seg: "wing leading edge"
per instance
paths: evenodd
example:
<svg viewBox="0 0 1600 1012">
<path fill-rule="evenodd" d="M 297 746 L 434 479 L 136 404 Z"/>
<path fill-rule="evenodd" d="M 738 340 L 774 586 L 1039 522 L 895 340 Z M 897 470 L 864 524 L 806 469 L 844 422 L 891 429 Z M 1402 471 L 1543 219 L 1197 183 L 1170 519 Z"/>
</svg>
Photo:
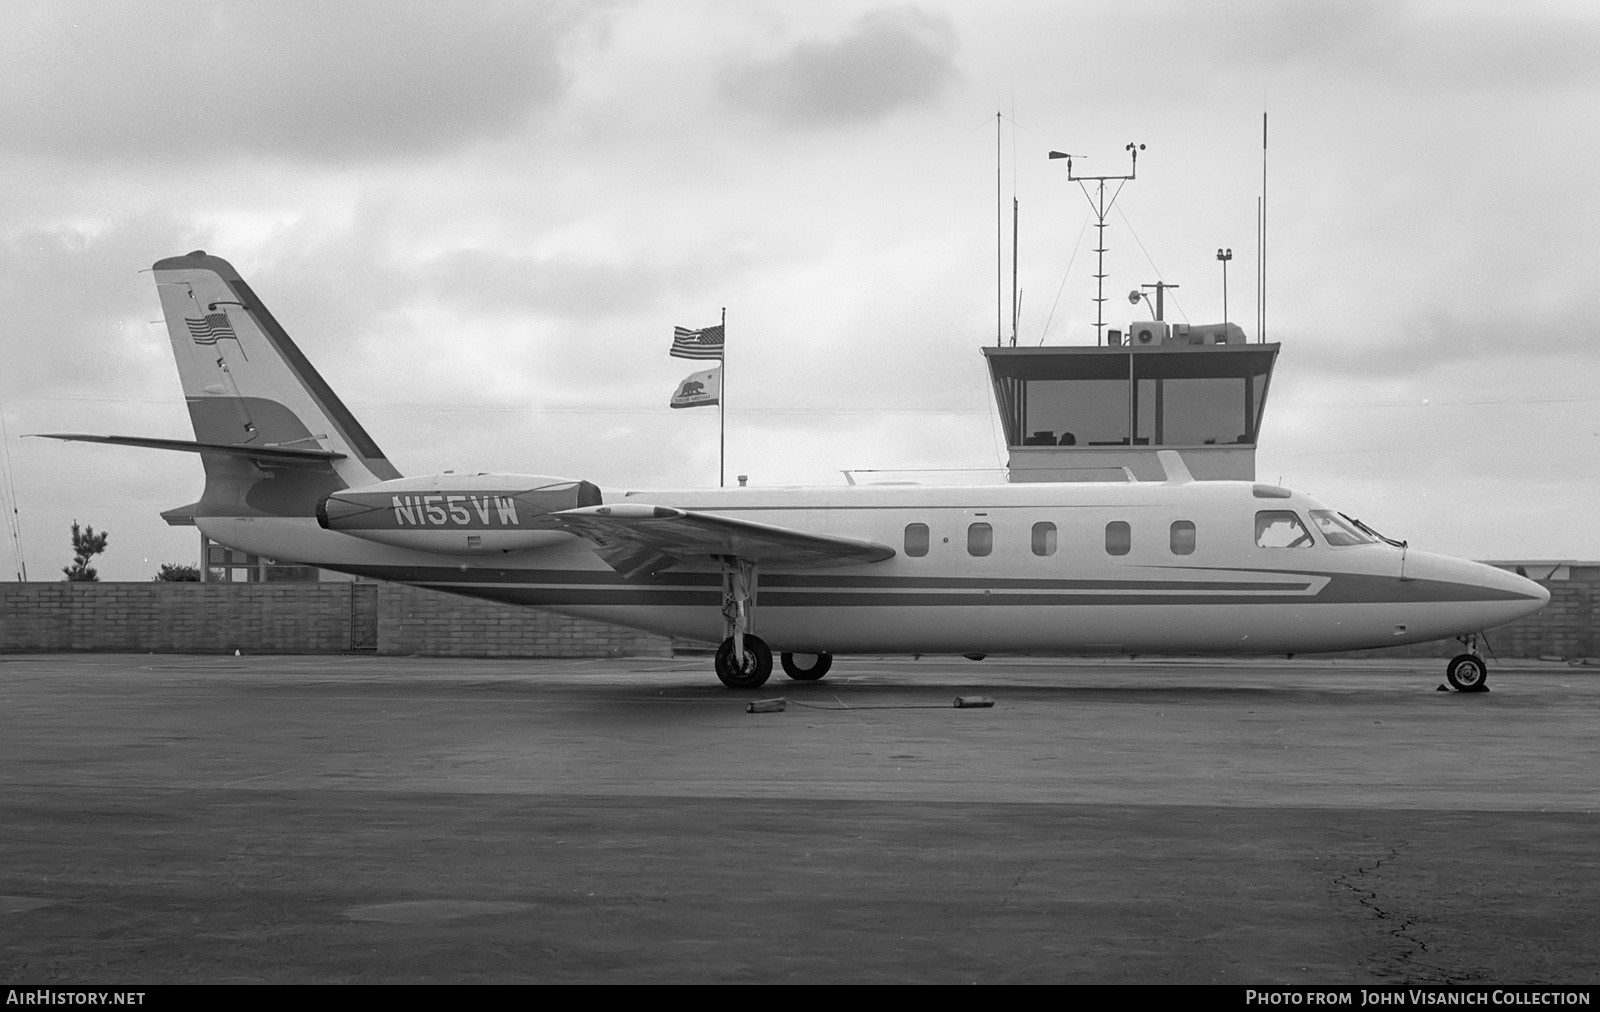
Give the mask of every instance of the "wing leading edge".
<svg viewBox="0 0 1600 1012">
<path fill-rule="evenodd" d="M 731 556 L 765 565 L 804 569 L 837 567 L 880 562 L 896 556 L 893 548 L 869 541 L 821 535 L 707 513 L 633 503 L 576 508 L 550 514 L 573 532 L 597 544 L 597 555 L 626 578 L 658 572 L 682 562 L 710 562 L 714 556 Z"/>
</svg>

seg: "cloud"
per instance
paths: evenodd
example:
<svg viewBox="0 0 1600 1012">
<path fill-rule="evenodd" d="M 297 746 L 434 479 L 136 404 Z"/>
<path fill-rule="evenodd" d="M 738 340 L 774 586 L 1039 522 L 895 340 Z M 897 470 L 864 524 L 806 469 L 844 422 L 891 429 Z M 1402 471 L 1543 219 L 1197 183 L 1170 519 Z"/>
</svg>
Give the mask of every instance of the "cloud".
<svg viewBox="0 0 1600 1012">
<path fill-rule="evenodd" d="M 855 124 L 880 120 L 898 111 L 931 103 L 959 76 L 953 61 L 958 43 L 949 19 L 913 8 L 879 9 L 862 16 L 842 35 L 831 40 L 804 40 L 779 57 L 743 60 L 727 66 L 719 76 L 719 90 L 726 101 L 764 116 L 779 125 L 811 127 Z"/>
<path fill-rule="evenodd" d="M 991 64 L 1001 76 L 1017 67 L 1019 98 L 1045 80 L 1055 97 L 1089 113 L 1106 108 L 1138 110 L 1137 124 L 1153 122 L 1147 111 L 1158 105 L 1214 109 L 1219 95 L 1236 86 L 1280 111 L 1299 89 L 1312 90 L 1344 102 L 1350 94 L 1383 94 L 1471 103 L 1486 95 L 1519 96 L 1531 102 L 1551 93 L 1600 85 L 1600 65 L 1591 56 L 1600 42 L 1600 9 L 1592 5 L 1491 5 L 1476 11 L 1463 4 L 1435 5 L 1368 0 L 1321 4 L 1252 0 L 1200 5 L 1174 0 L 1141 3 L 1053 5 L 1019 19 L 1006 36 L 982 35 L 970 45 L 969 63 Z M 1047 60 L 1060 64 L 1042 75 L 1039 70 Z M 1528 108 L 1529 117 L 1543 119 L 1540 109 Z"/>
<path fill-rule="evenodd" d="M 81 395 L 147 389 L 170 374 L 165 328 L 150 322 L 161 315 L 148 276 L 138 272 L 151 262 L 150 249 L 184 249 L 194 233 L 170 216 L 157 213 L 130 215 L 93 230 L 62 225 L 24 229 L 0 237 L 0 306 L 4 306 L 14 338 L 0 394 L 24 399 L 53 394 Z"/>
<path fill-rule="evenodd" d="M 8 148 L 69 157 L 199 159 L 266 153 L 323 163 L 425 153 L 512 131 L 534 110 L 558 100 L 565 86 L 561 55 L 567 40 L 603 7 L 481 2 L 451 6 L 407 0 L 329 4 L 292 0 L 266 4 L 225 0 L 219 3 L 70 4 L 7 8 L 0 34 L 0 134 Z"/>
<path fill-rule="evenodd" d="M 1268 62 L 1281 65 L 1305 57 L 1317 73 L 1344 70 L 1439 93 L 1508 89 L 1517 92 L 1600 83 L 1592 54 L 1600 38 L 1600 20 L 1577 7 L 1563 17 L 1556 12 L 1492 7 L 1480 12 L 1462 14 L 1450 7 L 1436 9 L 1367 1 L 1345 7 L 1271 7 L 1277 17 L 1258 23 L 1257 35 L 1245 23 L 1222 21 L 1218 28 L 1238 28 L 1235 38 L 1253 39 Z M 1211 38 L 1218 51 L 1228 46 L 1225 34 Z"/>
<path fill-rule="evenodd" d="M 462 293 L 478 292 L 480 305 L 488 304 L 504 310 L 527 310 L 546 316 L 593 318 L 637 312 L 655 303 L 665 289 L 663 272 L 651 265 L 576 262 L 568 258 L 539 259 L 480 250 L 458 250 L 442 255 L 426 267 L 427 285 L 437 294 L 462 300 Z"/>
</svg>

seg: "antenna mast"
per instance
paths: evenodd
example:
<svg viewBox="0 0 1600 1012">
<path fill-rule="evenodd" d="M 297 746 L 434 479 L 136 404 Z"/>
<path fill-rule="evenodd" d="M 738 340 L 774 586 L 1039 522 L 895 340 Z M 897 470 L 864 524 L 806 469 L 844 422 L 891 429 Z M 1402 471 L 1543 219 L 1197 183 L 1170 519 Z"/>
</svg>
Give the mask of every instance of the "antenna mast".
<svg viewBox="0 0 1600 1012">
<path fill-rule="evenodd" d="M 1125 183 L 1136 178 L 1137 153 L 1145 149 L 1145 145 L 1130 142 L 1124 147 L 1131 155 L 1130 173 L 1125 175 L 1105 176 L 1078 176 L 1073 174 L 1072 157 L 1083 157 L 1056 151 L 1049 151 L 1049 159 L 1067 158 L 1068 180 L 1078 182 L 1096 217 L 1097 237 L 1097 270 L 1095 275 L 1097 283 L 1096 302 L 1096 327 L 1097 346 L 1103 344 L 1104 314 L 1105 299 L 1103 285 L 1106 274 L 1104 267 L 1104 254 L 1107 250 L 1104 237 L 1107 217 Z M 1119 183 L 1107 201 L 1106 183 L 1113 180 Z M 1095 195 L 1090 196 L 1088 182 L 1097 183 Z"/>
<path fill-rule="evenodd" d="M 1259 226 L 1258 253 L 1258 343 L 1266 342 L 1267 214 L 1267 113 L 1263 111 L 1262 184 L 1258 216 Z"/>
<path fill-rule="evenodd" d="M 1012 348 L 1016 346 L 1020 307 L 1018 285 L 1018 228 L 1019 202 L 1014 195 L 1013 202 L 1013 252 L 1012 263 L 1013 267 L 1012 286 L 1012 329 L 1010 343 Z"/>
<path fill-rule="evenodd" d="M 996 347 L 1003 347 L 1003 222 L 1002 199 L 1002 114 L 997 109 L 996 118 L 996 191 L 997 237 L 996 262 L 997 278 L 997 324 Z"/>
</svg>

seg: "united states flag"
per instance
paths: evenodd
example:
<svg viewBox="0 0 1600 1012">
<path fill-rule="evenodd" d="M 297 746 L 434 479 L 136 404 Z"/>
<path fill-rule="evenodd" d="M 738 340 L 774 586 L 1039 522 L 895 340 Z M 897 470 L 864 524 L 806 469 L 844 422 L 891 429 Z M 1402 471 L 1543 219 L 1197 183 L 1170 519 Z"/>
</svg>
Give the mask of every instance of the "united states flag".
<svg viewBox="0 0 1600 1012">
<path fill-rule="evenodd" d="M 693 330 L 675 326 L 673 344 L 670 355 L 679 358 L 719 360 L 723 359 L 724 329 L 722 324 L 698 330 Z"/>
<path fill-rule="evenodd" d="M 195 344 L 211 346 L 216 344 L 219 339 L 239 340 L 225 313 L 208 314 L 202 319 L 184 318 Z"/>
</svg>

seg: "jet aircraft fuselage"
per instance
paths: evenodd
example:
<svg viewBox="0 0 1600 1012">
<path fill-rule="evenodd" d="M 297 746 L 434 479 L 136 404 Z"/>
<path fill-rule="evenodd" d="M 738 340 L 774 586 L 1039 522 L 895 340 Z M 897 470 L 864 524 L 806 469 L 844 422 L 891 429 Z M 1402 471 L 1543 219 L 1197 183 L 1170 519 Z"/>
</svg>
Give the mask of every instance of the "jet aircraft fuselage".
<svg viewBox="0 0 1600 1012">
<path fill-rule="evenodd" d="M 207 475 L 195 522 L 214 542 L 271 559 L 437 589 L 719 644 L 716 672 L 731 687 L 755 687 L 767 680 L 775 647 L 792 678 L 821 678 L 835 653 L 1293 653 L 1381 647 L 1477 633 L 1539 609 L 1550 595 L 1535 583 L 1489 566 L 1409 549 L 1293 490 L 1249 481 L 1193 481 L 1176 451 L 1159 452 L 1168 480 L 940 487 L 897 485 L 607 491 L 579 478 L 483 473 L 402 477 L 230 263 L 200 251 L 156 263 L 155 274 L 196 440 L 57 434 L 59 438 L 191 452 L 200 456 Z M 1481 688 L 1486 669 L 1477 654 L 1462 654 L 1449 667 L 1459 688 Z"/>
</svg>

